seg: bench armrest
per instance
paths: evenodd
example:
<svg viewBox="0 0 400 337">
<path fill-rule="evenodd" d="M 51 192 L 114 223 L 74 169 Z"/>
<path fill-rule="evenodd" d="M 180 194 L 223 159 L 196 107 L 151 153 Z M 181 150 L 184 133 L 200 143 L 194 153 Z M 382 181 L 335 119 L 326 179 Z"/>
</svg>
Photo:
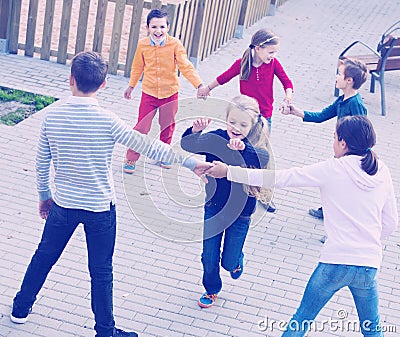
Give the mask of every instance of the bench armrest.
<svg viewBox="0 0 400 337">
<path fill-rule="evenodd" d="M 357 44 L 360 44 L 365 47 L 376 56 L 379 58 L 382 56 L 375 50 L 371 47 L 365 43 L 357 40 L 352 43 L 343 50 L 339 56 L 339 59 L 343 57 L 347 51 L 351 49 L 351 48 Z"/>
</svg>

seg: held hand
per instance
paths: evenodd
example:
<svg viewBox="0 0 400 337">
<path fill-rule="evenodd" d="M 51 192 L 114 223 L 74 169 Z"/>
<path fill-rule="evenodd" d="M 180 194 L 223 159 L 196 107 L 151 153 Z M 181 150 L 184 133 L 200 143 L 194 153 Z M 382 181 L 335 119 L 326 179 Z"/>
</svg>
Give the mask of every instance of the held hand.
<svg viewBox="0 0 400 337">
<path fill-rule="evenodd" d="M 292 104 L 289 104 L 289 112 L 290 110 L 289 114 L 294 115 L 299 117 L 304 118 L 304 111 L 298 108 Z"/>
<path fill-rule="evenodd" d="M 208 95 L 210 95 L 210 91 L 208 87 L 208 86 L 201 85 L 197 90 L 197 97 L 198 99 L 202 99 L 206 100 Z"/>
<path fill-rule="evenodd" d="M 237 150 L 241 151 L 245 149 L 245 145 L 243 141 L 237 138 L 233 138 L 235 139 L 230 139 L 230 142 L 226 146 L 232 150 Z"/>
<path fill-rule="evenodd" d="M 211 119 L 210 119 L 202 118 L 204 119 L 199 119 L 193 122 L 192 132 L 195 133 L 201 132 L 202 131 L 211 123 Z"/>
<path fill-rule="evenodd" d="M 289 115 L 290 113 L 290 104 L 291 104 L 289 100 L 288 99 L 284 99 L 282 103 L 280 108 L 280 112 L 284 115 Z"/>
<path fill-rule="evenodd" d="M 124 98 L 129 100 L 133 97 L 131 97 L 132 90 L 133 92 L 134 87 L 129 86 L 125 91 L 124 94 Z"/>
<path fill-rule="evenodd" d="M 224 163 L 217 161 L 213 161 L 213 166 L 206 171 L 205 174 L 215 178 L 223 178 L 227 176 L 228 166 Z"/>
<path fill-rule="evenodd" d="M 53 202 L 52 198 L 50 198 L 50 199 L 42 201 L 39 201 L 39 214 L 42 219 L 47 219 L 48 216 Z"/>
<path fill-rule="evenodd" d="M 204 183 L 208 183 L 208 180 L 205 174 L 209 168 L 213 167 L 213 164 L 208 162 L 203 162 L 199 161 L 193 171 L 197 176 L 199 176 Z"/>
</svg>

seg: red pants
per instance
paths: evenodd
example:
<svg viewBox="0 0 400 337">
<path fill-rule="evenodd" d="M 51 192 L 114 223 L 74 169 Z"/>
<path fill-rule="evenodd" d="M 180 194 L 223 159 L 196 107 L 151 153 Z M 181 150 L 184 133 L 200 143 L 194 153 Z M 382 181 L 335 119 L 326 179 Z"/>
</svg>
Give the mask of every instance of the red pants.
<svg viewBox="0 0 400 337">
<path fill-rule="evenodd" d="M 152 122 L 158 108 L 159 112 L 160 140 L 165 143 L 170 144 L 172 139 L 173 133 L 175 129 L 175 118 L 178 108 L 178 93 L 166 98 L 159 99 L 142 92 L 141 102 L 139 108 L 138 122 L 133 129 L 138 131 L 143 134 L 148 134 L 151 128 Z M 139 159 L 140 154 L 128 148 L 125 159 L 135 161 Z"/>
</svg>

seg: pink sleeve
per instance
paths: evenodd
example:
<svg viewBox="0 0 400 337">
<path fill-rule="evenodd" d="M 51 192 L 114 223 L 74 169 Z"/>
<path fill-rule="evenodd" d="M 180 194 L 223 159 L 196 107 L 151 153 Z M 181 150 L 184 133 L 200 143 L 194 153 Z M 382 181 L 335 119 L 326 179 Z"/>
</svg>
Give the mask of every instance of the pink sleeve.
<svg viewBox="0 0 400 337">
<path fill-rule="evenodd" d="M 216 78 L 217 82 L 221 85 L 222 85 L 228 82 L 234 77 L 240 74 L 240 67 L 241 59 L 238 59 L 232 64 L 230 68 Z"/>
<path fill-rule="evenodd" d="M 290 80 L 283 67 L 277 59 L 275 57 L 274 62 L 274 70 L 275 74 L 279 79 L 283 86 L 285 90 L 289 88 L 293 89 L 293 84 L 291 80 Z"/>
</svg>

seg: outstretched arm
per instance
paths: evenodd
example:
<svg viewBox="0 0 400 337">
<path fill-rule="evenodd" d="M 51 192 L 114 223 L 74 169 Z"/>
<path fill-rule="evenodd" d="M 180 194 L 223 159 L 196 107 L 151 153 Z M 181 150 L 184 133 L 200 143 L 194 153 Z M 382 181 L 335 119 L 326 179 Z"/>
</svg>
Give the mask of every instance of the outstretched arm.
<svg viewBox="0 0 400 337">
<path fill-rule="evenodd" d="M 208 178 L 207 180 L 206 174 L 207 170 L 211 168 L 213 165 L 213 164 L 208 162 L 204 162 L 198 161 L 195 168 L 193 170 L 194 173 L 201 178 L 204 183 L 208 183 Z"/>
<path fill-rule="evenodd" d="M 223 178 L 227 177 L 228 169 L 228 165 L 222 162 L 218 161 L 214 161 L 213 164 L 214 165 L 207 170 L 206 170 L 205 174 L 215 178 Z"/>
<path fill-rule="evenodd" d="M 301 109 L 300 109 L 294 105 L 290 103 L 288 106 L 288 109 L 282 111 L 283 114 L 288 115 L 290 114 L 301 118 L 303 119 L 304 117 L 304 111 Z"/>
<path fill-rule="evenodd" d="M 147 135 L 142 134 L 135 130 L 133 130 L 117 116 L 115 116 L 111 125 L 111 131 L 114 141 L 122 144 L 139 153 L 143 154 L 151 159 L 158 161 L 165 161 L 165 162 L 181 164 L 185 167 L 193 171 L 197 166 L 197 160 L 191 157 L 189 157 L 181 151 L 175 150 L 168 144 L 151 138 Z"/>
<path fill-rule="evenodd" d="M 204 98 L 207 98 L 208 95 L 209 97 L 212 90 L 220 85 L 216 79 L 209 84 L 198 89 L 198 97 L 199 99 L 199 95 Z"/>
</svg>

